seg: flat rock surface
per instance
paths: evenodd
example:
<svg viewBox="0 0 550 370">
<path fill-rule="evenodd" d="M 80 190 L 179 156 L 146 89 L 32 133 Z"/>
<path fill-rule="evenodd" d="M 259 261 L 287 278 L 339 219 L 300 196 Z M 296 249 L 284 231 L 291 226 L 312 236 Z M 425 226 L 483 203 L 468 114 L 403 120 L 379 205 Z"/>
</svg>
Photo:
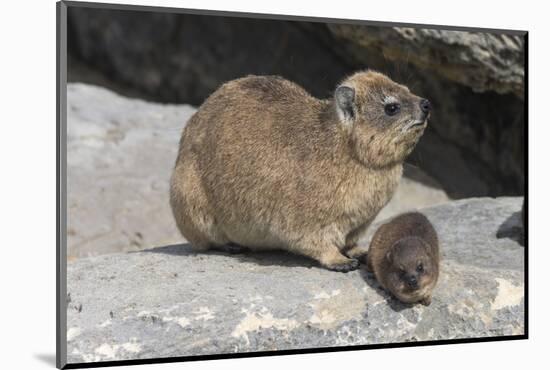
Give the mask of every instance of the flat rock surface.
<svg viewBox="0 0 550 370">
<path fill-rule="evenodd" d="M 154 103 L 123 97 L 104 88 L 78 83 L 70 83 L 68 87 L 67 97 L 68 103 L 67 175 L 68 181 L 68 258 L 90 257 L 108 253 L 142 250 L 153 246 L 180 243 L 184 241 L 176 227 L 169 205 L 169 180 L 175 161 L 181 132 L 190 116 L 195 112 L 195 108 L 187 105 L 170 105 Z M 407 210 L 440 203 L 449 200 L 445 191 L 418 168 L 408 167 L 393 199 L 379 215 L 379 220 Z"/>
<path fill-rule="evenodd" d="M 67 98 L 68 102 L 67 137 L 68 259 L 115 252 L 139 250 L 150 246 L 180 242 L 181 238 L 174 222 L 168 200 L 169 180 L 175 161 L 181 132 L 188 118 L 194 113 L 195 109 L 185 105 L 170 105 L 151 103 L 123 97 L 103 88 L 81 84 L 68 84 Z"/>
<path fill-rule="evenodd" d="M 442 255 L 441 275 L 430 306 L 404 305 L 389 297 L 363 269 L 344 274 L 325 270 L 311 260 L 286 253 L 254 253 L 231 255 L 218 252 L 197 254 L 184 244 L 161 247 L 143 251 L 84 258 L 68 263 L 67 338 L 69 363 L 291 349 L 328 347 L 459 338 L 473 338 L 524 334 L 524 255 L 520 224 L 521 198 L 472 198 L 426 208 L 421 210 L 433 223 L 439 235 Z M 375 226 L 363 241 L 367 242 Z"/>
</svg>

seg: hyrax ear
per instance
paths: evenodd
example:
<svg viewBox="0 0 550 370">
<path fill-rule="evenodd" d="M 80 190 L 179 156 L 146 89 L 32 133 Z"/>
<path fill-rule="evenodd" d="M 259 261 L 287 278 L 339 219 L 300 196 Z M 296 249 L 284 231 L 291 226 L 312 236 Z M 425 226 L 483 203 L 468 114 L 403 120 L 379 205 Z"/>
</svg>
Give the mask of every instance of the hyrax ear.
<svg viewBox="0 0 550 370">
<path fill-rule="evenodd" d="M 354 120 L 355 116 L 354 104 L 355 100 L 355 91 L 353 88 L 346 86 L 339 86 L 335 92 L 335 96 L 336 106 L 338 113 L 340 119 L 345 123 L 350 123 Z"/>
</svg>

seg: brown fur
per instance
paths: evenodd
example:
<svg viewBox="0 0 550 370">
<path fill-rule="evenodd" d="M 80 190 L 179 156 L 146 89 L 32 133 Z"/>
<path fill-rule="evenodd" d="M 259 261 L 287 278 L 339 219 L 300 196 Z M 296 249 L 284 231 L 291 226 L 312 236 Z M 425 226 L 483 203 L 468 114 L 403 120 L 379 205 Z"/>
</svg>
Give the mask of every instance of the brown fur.
<svg viewBox="0 0 550 370">
<path fill-rule="evenodd" d="M 374 272 L 376 278 L 382 286 L 403 302 L 412 303 L 419 301 L 426 305 L 430 305 L 432 292 L 436 284 L 439 273 L 439 250 L 437 234 L 431 223 L 424 215 L 415 212 L 400 215 L 380 227 L 373 236 L 368 253 L 367 264 L 367 269 Z M 418 287 L 414 289 L 407 285 L 407 281 L 412 275 L 417 281 Z M 422 264 L 422 272 L 418 271 L 418 264 Z"/>
<path fill-rule="evenodd" d="M 379 211 L 390 199 L 401 177 L 403 160 L 411 152 L 426 126 L 426 116 L 421 124 L 403 133 L 401 128 L 413 119 L 418 121 L 420 98 L 410 93 L 408 89 L 375 72 L 359 72 L 345 80 L 342 85 L 355 90 L 352 104 L 353 118 L 343 118 L 341 105 L 336 99 L 318 100 L 297 85 L 280 77 L 266 76 L 250 76 L 228 82 L 212 94 L 191 118 L 182 135 L 179 152 L 171 182 L 170 202 L 179 229 L 196 249 L 204 250 L 232 243 L 256 250 L 284 249 L 316 259 L 324 266 L 336 270 L 347 271 L 358 267 L 357 258 L 366 252 L 355 245 L 356 241 Z M 402 102 L 404 110 L 400 117 L 390 118 L 385 116 L 383 98 L 388 95 L 394 96 Z"/>
</svg>

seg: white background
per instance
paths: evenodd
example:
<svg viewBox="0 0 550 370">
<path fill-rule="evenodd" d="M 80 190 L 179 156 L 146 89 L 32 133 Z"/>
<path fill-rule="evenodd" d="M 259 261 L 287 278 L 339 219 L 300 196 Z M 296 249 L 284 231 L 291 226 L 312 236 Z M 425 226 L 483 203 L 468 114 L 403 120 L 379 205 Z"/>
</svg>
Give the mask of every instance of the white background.
<svg viewBox="0 0 550 370">
<path fill-rule="evenodd" d="M 53 368 L 55 349 L 55 251 L 56 245 L 55 222 L 56 199 L 55 154 L 55 4 L 53 0 L 21 1 L 11 0 L 2 3 L 0 42 L 1 77 L 0 82 L 0 191 L 1 273 L 0 368 Z M 549 178 L 548 151 L 550 136 L 549 101 L 550 97 L 549 20 L 545 2 L 458 0 L 448 2 L 411 0 L 354 1 L 350 0 L 326 1 L 273 0 L 268 2 L 255 0 L 149 1 L 128 0 L 136 4 L 313 16 L 529 30 L 529 117 L 530 131 L 529 135 L 530 173 L 529 178 L 530 210 L 530 293 L 530 340 L 520 341 L 361 351 L 152 365 L 133 367 L 143 369 L 242 369 L 302 367 L 341 368 L 347 367 L 382 368 L 463 369 L 478 368 L 517 369 L 523 365 L 548 364 L 549 332 L 549 277 L 550 246 L 546 239 Z"/>
</svg>

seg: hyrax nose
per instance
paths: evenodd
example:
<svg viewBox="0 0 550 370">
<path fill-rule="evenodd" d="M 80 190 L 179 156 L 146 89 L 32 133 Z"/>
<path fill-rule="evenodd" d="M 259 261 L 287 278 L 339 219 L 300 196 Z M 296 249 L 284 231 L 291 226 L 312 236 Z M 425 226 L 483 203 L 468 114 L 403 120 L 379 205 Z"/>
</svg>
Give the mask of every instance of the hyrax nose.
<svg viewBox="0 0 550 370">
<path fill-rule="evenodd" d="M 423 113 L 427 115 L 431 110 L 431 103 L 426 99 L 422 99 L 419 104 L 420 104 L 420 108 Z"/>
</svg>

